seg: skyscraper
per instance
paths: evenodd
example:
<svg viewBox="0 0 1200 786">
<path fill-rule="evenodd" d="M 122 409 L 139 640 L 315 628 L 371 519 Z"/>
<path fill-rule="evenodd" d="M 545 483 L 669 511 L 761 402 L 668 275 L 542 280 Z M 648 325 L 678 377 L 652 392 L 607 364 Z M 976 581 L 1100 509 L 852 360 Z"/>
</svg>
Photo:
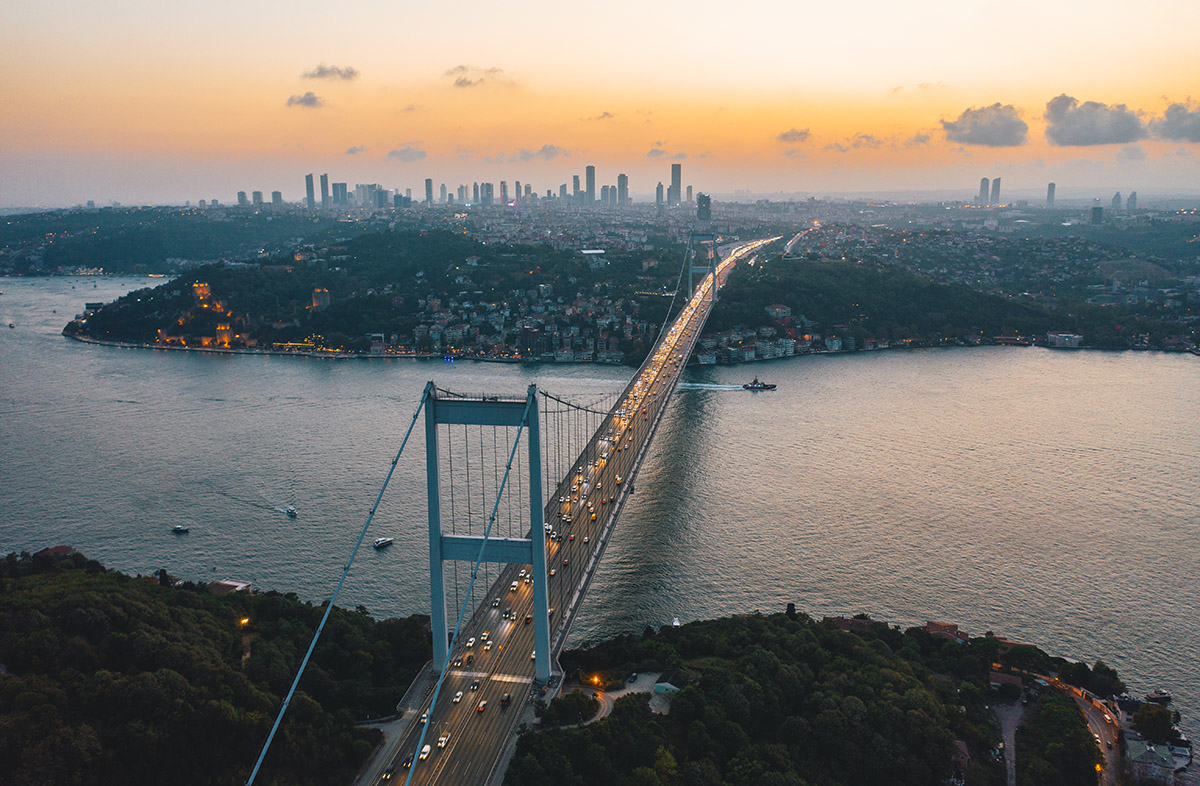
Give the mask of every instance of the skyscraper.
<svg viewBox="0 0 1200 786">
<path fill-rule="evenodd" d="M 1127 212 L 1131 214 L 1137 210 L 1138 197 L 1136 191 L 1132 191 L 1126 201 Z"/>
<path fill-rule="evenodd" d="M 1094 226 L 1102 225 L 1103 221 L 1103 206 L 1092 206 L 1091 211 L 1090 224 Z"/>
<path fill-rule="evenodd" d="M 985 177 L 980 180 L 979 194 L 977 204 L 979 206 L 985 206 L 988 204 L 989 188 L 989 179 Z"/>
<path fill-rule="evenodd" d="M 425 202 L 428 206 L 433 204 L 433 183 L 432 178 L 426 178 L 425 183 Z"/>
<path fill-rule="evenodd" d="M 567 190 L 567 186 L 565 183 L 560 185 L 559 194 L 559 198 L 564 200 L 568 197 Z"/>
<path fill-rule="evenodd" d="M 479 183 L 474 181 L 473 186 L 473 198 L 472 203 L 477 205 L 480 204 L 480 197 L 481 199 Z"/>
<path fill-rule="evenodd" d="M 664 204 L 664 187 L 661 181 L 657 184 L 656 191 L 656 205 L 660 207 Z"/>
<path fill-rule="evenodd" d="M 609 205 L 609 186 L 604 184 L 601 188 L 601 204 L 606 207 Z"/>
<path fill-rule="evenodd" d="M 242 191 L 237 191 L 237 204 L 240 206 L 248 206 L 248 202 L 246 192 Z"/>
<path fill-rule="evenodd" d="M 617 203 L 619 207 L 624 207 L 629 204 L 628 181 L 628 175 L 619 173 L 617 181 Z"/>
<path fill-rule="evenodd" d="M 580 186 L 580 179 L 578 175 L 573 175 L 573 183 L 572 194 L 577 205 L 582 199 L 582 192 Z"/>
<path fill-rule="evenodd" d="M 1053 182 L 1049 182 L 1047 188 L 1046 205 L 1047 209 L 1055 209 L 1055 200 L 1056 184 Z"/>
<path fill-rule="evenodd" d="M 509 200 L 508 197 L 508 186 L 507 181 L 500 181 L 501 203 L 503 205 L 507 205 Z"/>
<path fill-rule="evenodd" d="M 328 174 L 322 174 L 320 177 L 321 203 L 322 209 L 328 209 L 330 205 L 329 178 Z"/>
<path fill-rule="evenodd" d="M 348 206 L 347 189 L 347 183 L 343 182 L 336 182 L 332 184 L 333 194 L 333 203 L 338 206 Z"/>
<path fill-rule="evenodd" d="M 515 181 L 514 190 L 514 201 L 518 203 L 522 202 L 522 186 L 520 181 Z"/>
<path fill-rule="evenodd" d="M 585 170 L 586 189 L 585 192 L 585 204 L 592 205 L 596 202 L 596 171 L 594 165 L 588 165 Z"/>
<path fill-rule="evenodd" d="M 273 191 L 271 195 L 272 205 L 277 208 L 281 208 L 283 206 L 283 202 L 282 193 L 279 191 Z"/>
<path fill-rule="evenodd" d="M 1111 202 L 1111 207 L 1114 213 L 1121 210 L 1122 206 L 1122 197 L 1119 191 L 1113 195 Z"/>
<path fill-rule="evenodd" d="M 676 163 L 671 165 L 671 183 L 668 201 L 669 205 L 675 205 L 680 203 L 682 191 L 681 164 Z"/>
<path fill-rule="evenodd" d="M 315 199 L 313 174 L 306 174 L 306 197 L 307 207 L 310 211 L 315 209 Z"/>
<path fill-rule="evenodd" d="M 256 207 L 261 207 L 263 203 L 263 192 L 258 190 L 254 190 L 251 195 L 252 204 Z"/>
<path fill-rule="evenodd" d="M 990 204 L 998 206 L 1001 201 L 1000 196 L 1001 182 L 1001 178 L 997 177 L 992 180 L 991 191 Z"/>
<path fill-rule="evenodd" d="M 697 196 L 697 220 L 704 222 L 711 221 L 711 196 L 700 192 Z"/>
<path fill-rule="evenodd" d="M 440 203 L 447 203 L 447 197 L 448 193 L 446 184 L 442 183 L 440 186 Z"/>
</svg>

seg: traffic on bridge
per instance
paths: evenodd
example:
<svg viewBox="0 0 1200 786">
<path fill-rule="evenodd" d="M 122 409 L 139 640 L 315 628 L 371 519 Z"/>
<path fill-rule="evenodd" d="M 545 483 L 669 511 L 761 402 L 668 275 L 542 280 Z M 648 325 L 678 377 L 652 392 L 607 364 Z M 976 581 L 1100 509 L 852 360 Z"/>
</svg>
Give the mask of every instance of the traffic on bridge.
<svg viewBox="0 0 1200 786">
<path fill-rule="evenodd" d="M 710 313 L 715 292 L 734 265 L 778 237 L 738 244 L 698 286 L 669 329 L 664 331 L 650 354 L 561 482 L 549 495 L 544 511 L 547 576 L 535 576 L 530 565 L 508 565 L 502 570 L 479 609 L 465 622 L 449 654 L 448 670 L 434 706 L 432 690 L 419 707 L 419 721 L 410 726 L 368 778 L 376 782 L 399 781 L 422 784 L 489 784 L 531 697 L 550 696 L 559 674 L 547 685 L 538 684 L 534 677 L 533 584 L 544 580 L 550 598 L 551 659 L 563 645 L 625 501 L 634 490 L 635 478 L 670 396 Z"/>
</svg>

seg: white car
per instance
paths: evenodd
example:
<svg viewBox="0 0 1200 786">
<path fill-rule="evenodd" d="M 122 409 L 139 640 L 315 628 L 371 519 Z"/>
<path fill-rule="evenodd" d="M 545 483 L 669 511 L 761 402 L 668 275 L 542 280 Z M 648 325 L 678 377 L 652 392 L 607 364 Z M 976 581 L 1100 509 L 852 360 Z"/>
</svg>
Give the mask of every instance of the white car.
<svg viewBox="0 0 1200 786">
<path fill-rule="evenodd" d="M 467 648 L 472 648 L 474 645 L 476 640 L 473 636 L 467 640 L 466 645 Z"/>
<path fill-rule="evenodd" d="M 422 749 L 419 755 L 419 760 L 427 760 L 431 752 L 431 747 L 429 744 L 425 744 Z"/>
<path fill-rule="evenodd" d="M 440 748 L 445 748 L 448 742 L 449 734 L 443 734 L 438 738 L 437 747 Z"/>
<path fill-rule="evenodd" d="M 455 694 L 452 700 L 453 703 L 460 703 L 462 699 L 463 695 L 463 691 L 459 691 L 455 693 Z"/>
<path fill-rule="evenodd" d="M 485 651 L 489 651 L 492 649 L 494 641 L 490 640 L 484 644 L 484 649 Z"/>
</svg>

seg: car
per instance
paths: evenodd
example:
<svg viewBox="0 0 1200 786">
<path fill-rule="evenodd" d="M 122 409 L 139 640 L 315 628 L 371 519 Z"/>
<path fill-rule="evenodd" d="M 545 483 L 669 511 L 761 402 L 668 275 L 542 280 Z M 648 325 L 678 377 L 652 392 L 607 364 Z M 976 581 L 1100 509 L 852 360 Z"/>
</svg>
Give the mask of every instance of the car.
<svg viewBox="0 0 1200 786">
<path fill-rule="evenodd" d="M 408 769 L 412 767 L 414 756 L 412 753 L 407 758 L 402 764 L 403 768 Z"/>
<path fill-rule="evenodd" d="M 628 683 L 632 684 L 637 680 L 638 676 L 638 672 L 632 672 L 628 678 Z"/>
<path fill-rule="evenodd" d="M 494 642 L 491 639 L 484 644 L 484 650 L 487 651 L 491 651 Z"/>
<path fill-rule="evenodd" d="M 487 641 L 489 637 L 490 633 L 489 631 L 483 631 L 480 636 L 480 641 Z"/>
<path fill-rule="evenodd" d="M 473 654 L 467 654 L 465 657 L 464 662 L 467 666 L 473 663 L 474 658 Z"/>
<path fill-rule="evenodd" d="M 534 651 L 531 651 L 531 660 L 535 660 L 536 658 L 536 650 L 532 650 Z"/>
<path fill-rule="evenodd" d="M 461 702 L 463 695 L 463 691 L 457 691 L 453 697 L 452 702 L 457 704 Z"/>
<path fill-rule="evenodd" d="M 426 711 L 420 716 L 419 721 L 420 724 L 423 725 L 427 722 L 428 718 L 428 712 Z"/>
<path fill-rule="evenodd" d="M 427 760 L 431 752 L 431 747 L 429 744 L 425 744 L 422 748 L 420 753 L 418 757 L 420 761 L 421 760 Z"/>
<path fill-rule="evenodd" d="M 522 568 L 519 572 L 518 576 L 521 580 L 525 578 L 527 574 L 527 570 Z"/>
<path fill-rule="evenodd" d="M 548 576 L 553 578 L 556 574 L 556 569 L 551 568 L 548 572 Z"/>
<path fill-rule="evenodd" d="M 439 748 L 445 748 L 447 744 L 449 739 L 449 734 L 445 733 L 438 737 L 437 746 Z"/>
<path fill-rule="evenodd" d="M 596 514 L 594 513 L 592 513 L 590 519 L 594 522 L 597 518 Z"/>
<path fill-rule="evenodd" d="M 511 694 L 507 692 L 503 694 L 499 704 L 503 707 L 509 706 L 511 699 Z"/>
<path fill-rule="evenodd" d="M 573 542 L 575 539 L 575 535 L 573 534 L 571 534 L 568 539 L 569 541 Z M 593 517 L 594 519 L 594 514 Z"/>
<path fill-rule="evenodd" d="M 1111 740 L 1107 740 L 1109 741 L 1106 741 L 1106 747 L 1111 750 L 1113 748 L 1113 744 Z"/>
<path fill-rule="evenodd" d="M 384 771 L 381 776 L 381 782 L 385 781 L 389 781 L 392 779 L 394 772 L 394 766 L 390 766 Z"/>
<path fill-rule="evenodd" d="M 1113 720 L 1112 716 L 1106 713 L 1103 717 L 1106 723 L 1111 723 L 1114 721 Z"/>
<path fill-rule="evenodd" d="M 462 667 L 463 663 L 462 656 L 455 658 L 453 662 L 453 667 Z"/>
<path fill-rule="evenodd" d="M 519 585 L 519 581 L 513 581 L 510 585 L 510 592 L 517 592 Z"/>
<path fill-rule="evenodd" d="M 516 618 L 515 612 L 511 609 L 507 609 L 504 613 L 505 619 L 515 620 Z"/>
<path fill-rule="evenodd" d="M 597 490 L 601 488 L 601 484 L 602 485 L 600 481 L 596 481 L 598 482 L 594 485 Z"/>
<path fill-rule="evenodd" d="M 568 565 L 569 563 L 569 559 L 564 559 L 562 563 L 564 567 Z"/>
<path fill-rule="evenodd" d="M 532 621 L 532 614 L 527 613 L 524 618 L 524 623 L 529 625 Z"/>
<path fill-rule="evenodd" d="M 532 577 L 530 576 L 526 576 L 523 582 L 527 585 L 532 585 Z"/>
<path fill-rule="evenodd" d="M 474 692 L 478 691 L 480 687 L 480 681 L 477 679 L 471 682 L 470 689 L 473 693 Z"/>
<path fill-rule="evenodd" d="M 587 536 L 585 536 L 583 540 L 583 542 L 585 545 L 589 543 L 589 537 Z"/>
<path fill-rule="evenodd" d="M 466 645 L 467 648 L 472 648 L 474 645 L 476 640 L 473 636 L 467 640 Z"/>
<path fill-rule="evenodd" d="M 487 700 L 481 700 L 477 706 L 477 712 L 484 712 L 488 704 Z"/>
<path fill-rule="evenodd" d="M 491 607 L 495 608 L 498 607 L 500 603 L 499 598 L 494 598 L 491 603 Z"/>
</svg>

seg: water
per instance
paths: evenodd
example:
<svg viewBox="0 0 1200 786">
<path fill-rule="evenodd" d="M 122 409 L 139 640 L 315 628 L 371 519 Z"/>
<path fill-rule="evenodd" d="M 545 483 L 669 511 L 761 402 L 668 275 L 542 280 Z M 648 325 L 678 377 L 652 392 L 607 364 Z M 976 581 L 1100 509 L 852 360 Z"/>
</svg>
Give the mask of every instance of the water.
<svg viewBox="0 0 1200 786">
<path fill-rule="evenodd" d="M 1111 663 L 1137 693 L 1161 686 L 1172 690 L 1189 730 L 1200 728 L 1200 677 L 1197 673 L 1200 559 L 1200 363 L 1195 356 L 984 348 L 801 358 L 758 367 L 689 369 L 671 406 L 574 631 L 575 642 L 670 622 L 795 605 L 813 615 L 866 613 L 903 626 L 936 619 L 1035 643 L 1052 653 Z M 497 364 L 322 360 L 126 350 L 85 345 L 60 337 L 61 326 L 87 301 L 112 299 L 147 279 L 0 279 L 0 329 L 0 552 L 67 543 L 114 568 L 147 574 L 161 567 L 188 579 L 234 578 L 318 600 L 330 593 L 428 379 L 459 391 L 521 394 L 532 381 L 552 392 L 590 401 L 623 388 L 628 369 L 593 366 L 531 368 Z M 362 553 L 339 602 L 384 615 L 427 611 L 423 435 L 417 428 L 370 535 L 395 537 L 392 548 Z M 738 387 L 752 372 L 780 386 L 774 392 L 748 393 Z M 168 532 L 176 522 L 191 525 L 187 536 Z M 299 519 L 281 513 L 294 504 Z"/>
</svg>

